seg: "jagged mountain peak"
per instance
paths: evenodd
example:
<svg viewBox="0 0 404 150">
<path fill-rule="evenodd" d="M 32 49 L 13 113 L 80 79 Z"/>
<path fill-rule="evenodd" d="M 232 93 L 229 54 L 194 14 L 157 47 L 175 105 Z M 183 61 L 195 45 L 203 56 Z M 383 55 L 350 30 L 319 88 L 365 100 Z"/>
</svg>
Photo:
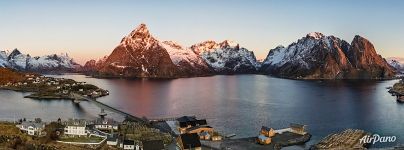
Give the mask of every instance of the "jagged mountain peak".
<svg viewBox="0 0 404 150">
<path fill-rule="evenodd" d="M 164 41 L 161 43 L 168 45 L 173 48 L 178 49 L 183 49 L 183 47 L 181 46 L 182 45 L 174 41 Z"/>
<path fill-rule="evenodd" d="M 219 43 L 220 47 L 223 48 L 230 47 L 234 47 L 238 49 L 239 45 L 237 42 L 229 40 L 224 40 L 223 42 Z"/>
<path fill-rule="evenodd" d="M 131 32 L 134 33 L 140 33 L 149 34 L 149 31 L 146 25 L 147 24 L 142 23 L 136 28 L 134 28 L 136 29 Z"/>
<path fill-rule="evenodd" d="M 306 36 L 306 37 L 310 37 L 316 39 L 320 39 L 324 37 L 325 37 L 325 35 L 319 32 L 310 32 L 312 33 L 308 33 Z"/>
<path fill-rule="evenodd" d="M 9 53 L 8 60 L 14 59 L 13 58 L 16 56 L 22 54 L 16 47 L 10 54 Z"/>
<path fill-rule="evenodd" d="M 146 25 L 145 24 L 141 24 L 126 36 L 122 39 L 121 44 L 124 45 L 132 45 L 136 43 L 140 43 L 142 45 L 150 45 L 147 43 L 153 43 L 157 41 L 150 33 Z"/>
<path fill-rule="evenodd" d="M 237 50 L 240 48 L 238 43 L 234 41 L 230 40 L 225 40 L 221 42 L 217 42 L 212 40 L 208 40 L 191 46 L 191 48 L 197 55 L 201 54 L 205 52 L 211 52 L 218 49 L 228 49 L 226 48 Z"/>
<path fill-rule="evenodd" d="M 334 36 L 326 36 L 317 32 L 307 34 L 307 36 L 300 39 L 296 42 L 291 44 L 286 48 L 280 47 L 270 50 L 267 57 L 262 66 L 261 71 L 278 76 L 292 78 L 303 78 L 307 79 L 324 78 L 332 79 L 339 78 L 388 78 L 394 75 L 394 71 L 392 69 L 381 56 L 377 54 L 373 44 L 363 37 L 356 35 L 351 44 Z"/>
</svg>

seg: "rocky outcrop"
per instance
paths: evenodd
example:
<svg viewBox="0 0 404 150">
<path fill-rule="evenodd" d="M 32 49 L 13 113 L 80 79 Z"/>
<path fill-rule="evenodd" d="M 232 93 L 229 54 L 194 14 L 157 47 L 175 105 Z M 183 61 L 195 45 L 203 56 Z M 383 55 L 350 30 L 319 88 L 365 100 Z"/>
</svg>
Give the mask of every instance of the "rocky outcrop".
<svg viewBox="0 0 404 150">
<path fill-rule="evenodd" d="M 280 46 L 270 51 L 267 57 L 264 61 L 260 70 L 263 73 L 281 77 L 299 79 L 374 79 L 391 78 L 395 75 L 395 71 L 381 56 L 377 54 L 372 44 L 366 39 L 356 35 L 351 44 L 334 36 L 326 36 L 317 32 L 307 34 L 307 35 L 301 39 L 287 47 Z"/>
</svg>

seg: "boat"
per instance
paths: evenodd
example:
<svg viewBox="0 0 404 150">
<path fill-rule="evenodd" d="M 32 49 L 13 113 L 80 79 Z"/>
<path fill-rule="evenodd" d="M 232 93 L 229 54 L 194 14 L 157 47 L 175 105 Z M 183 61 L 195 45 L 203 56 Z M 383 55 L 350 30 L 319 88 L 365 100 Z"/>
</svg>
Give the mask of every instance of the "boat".
<svg viewBox="0 0 404 150">
<path fill-rule="evenodd" d="M 229 138 L 236 136 L 236 134 L 232 133 L 233 134 L 229 134 L 224 137 Z"/>
<path fill-rule="evenodd" d="M 79 104 L 80 102 L 80 100 L 76 99 L 75 99 L 72 101 L 76 104 Z"/>
</svg>

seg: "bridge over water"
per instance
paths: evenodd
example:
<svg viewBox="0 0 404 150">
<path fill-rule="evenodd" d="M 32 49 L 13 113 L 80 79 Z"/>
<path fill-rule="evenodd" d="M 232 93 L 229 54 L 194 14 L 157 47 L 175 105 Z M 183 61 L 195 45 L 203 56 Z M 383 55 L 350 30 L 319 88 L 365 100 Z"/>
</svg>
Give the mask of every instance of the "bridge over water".
<svg viewBox="0 0 404 150">
<path fill-rule="evenodd" d="M 153 124 L 145 117 L 141 118 L 131 114 L 125 112 L 116 108 L 112 107 L 108 105 L 98 101 L 95 99 L 89 97 L 83 96 L 79 94 L 75 93 L 71 93 L 71 95 L 75 100 L 73 101 L 79 101 L 77 102 L 84 100 L 91 102 L 96 105 L 102 109 L 117 113 L 122 115 L 126 117 L 127 119 L 135 121 L 140 123 L 144 123 L 144 124 L 149 126 L 150 127 L 158 129 L 162 131 L 170 134 L 175 137 L 176 136 L 177 136 L 174 132 L 170 130 L 155 124 Z"/>
<path fill-rule="evenodd" d="M 86 97 L 76 93 L 72 93 L 70 94 L 74 97 L 75 101 L 79 100 L 85 100 L 91 102 L 96 105 L 102 109 L 117 113 L 122 115 L 129 119 L 134 121 L 143 123 L 148 124 L 149 122 L 147 118 L 141 118 L 130 114 L 113 107 L 110 106 L 96 100 L 92 98 Z"/>
</svg>

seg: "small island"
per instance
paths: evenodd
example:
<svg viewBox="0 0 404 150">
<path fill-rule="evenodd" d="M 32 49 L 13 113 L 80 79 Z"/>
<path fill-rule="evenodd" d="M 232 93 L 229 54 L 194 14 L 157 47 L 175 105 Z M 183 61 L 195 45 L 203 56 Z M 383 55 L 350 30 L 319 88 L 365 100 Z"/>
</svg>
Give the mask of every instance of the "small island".
<svg viewBox="0 0 404 150">
<path fill-rule="evenodd" d="M 10 74 L 12 78 L 8 78 L 2 81 L 0 85 L 0 89 L 17 91 L 26 92 L 33 92 L 25 98 L 42 99 L 67 99 L 72 100 L 76 98 L 72 94 L 78 94 L 85 97 L 96 98 L 104 96 L 109 95 L 109 92 L 94 85 L 88 84 L 85 82 L 78 82 L 72 79 L 58 78 L 48 77 L 37 74 L 29 73 L 21 73 L 13 71 L 8 69 L 9 70 L 1 70 L 6 74 Z"/>
<path fill-rule="evenodd" d="M 393 87 L 391 87 L 389 91 L 392 95 L 397 97 L 397 101 L 400 102 L 404 102 L 404 79 L 401 80 L 397 83 L 394 84 Z"/>
</svg>

